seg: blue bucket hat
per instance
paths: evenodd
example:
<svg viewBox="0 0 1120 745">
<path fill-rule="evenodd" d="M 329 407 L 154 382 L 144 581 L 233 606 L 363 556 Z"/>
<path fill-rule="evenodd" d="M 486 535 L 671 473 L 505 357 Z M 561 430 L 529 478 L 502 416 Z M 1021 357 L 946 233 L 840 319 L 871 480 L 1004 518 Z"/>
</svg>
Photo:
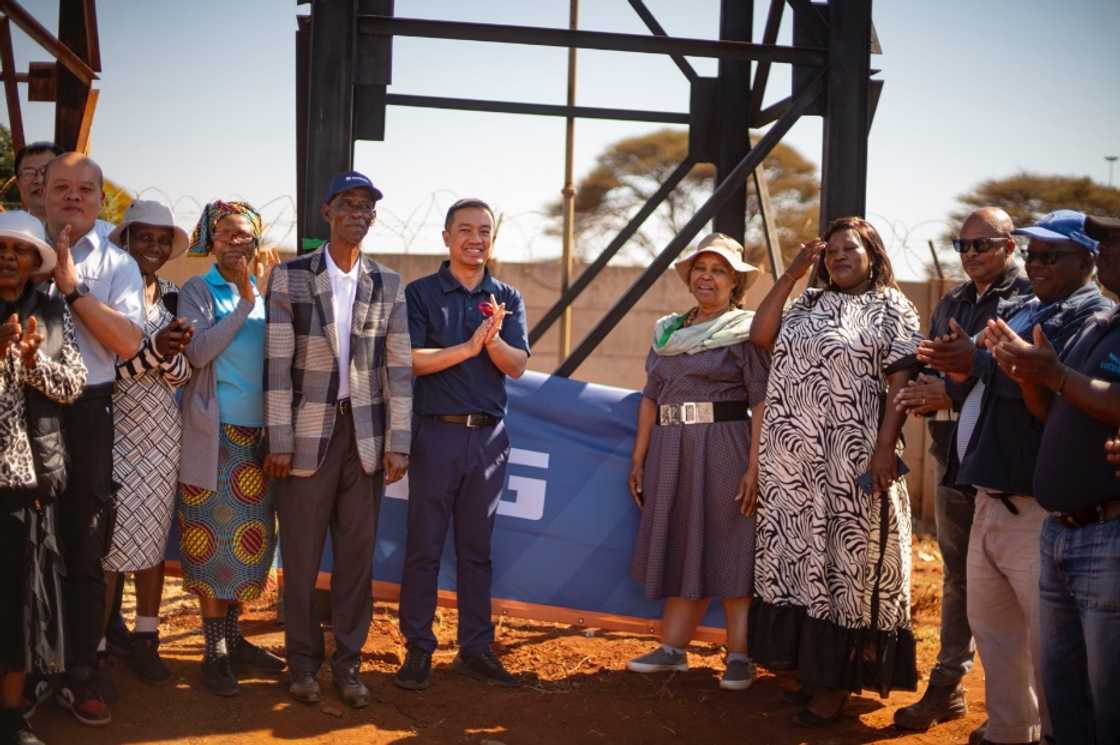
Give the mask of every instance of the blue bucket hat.
<svg viewBox="0 0 1120 745">
<path fill-rule="evenodd" d="M 346 171 L 339 173 L 332 177 L 327 187 L 323 203 L 328 203 L 339 193 L 356 188 L 363 188 L 369 191 L 375 203 L 383 198 L 382 192 L 376 188 L 370 179 L 365 175 L 356 171 Z"/>
<path fill-rule="evenodd" d="M 1052 212 L 1037 220 L 1034 226 L 1016 229 L 1011 232 L 1016 235 L 1023 235 L 1035 240 L 1046 242 L 1071 242 L 1094 254 L 1098 251 L 1099 243 L 1085 233 L 1086 215 L 1081 212 L 1065 209 L 1060 209 Z"/>
</svg>

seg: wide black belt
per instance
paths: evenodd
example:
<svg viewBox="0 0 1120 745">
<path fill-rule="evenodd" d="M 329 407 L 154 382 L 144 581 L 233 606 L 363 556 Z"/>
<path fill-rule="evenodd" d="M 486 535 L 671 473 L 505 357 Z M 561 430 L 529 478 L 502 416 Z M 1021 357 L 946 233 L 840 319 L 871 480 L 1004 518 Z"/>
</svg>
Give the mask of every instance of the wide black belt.
<svg viewBox="0 0 1120 745">
<path fill-rule="evenodd" d="M 448 423 L 462 425 L 469 429 L 483 428 L 496 426 L 502 419 L 492 415 L 481 413 L 475 413 L 464 415 L 437 415 L 437 419 L 443 422 Z"/>
<path fill-rule="evenodd" d="M 1120 500 L 1112 500 L 1084 510 L 1069 512 L 1058 512 L 1052 513 L 1055 519 L 1070 528 L 1078 528 L 1093 524 L 1105 523 L 1120 517 Z"/>
<path fill-rule="evenodd" d="M 702 424 L 729 421 L 742 421 L 750 418 L 748 401 L 720 401 L 718 402 L 687 402 L 675 404 L 663 404 L 658 407 L 658 424 L 663 426 L 683 424 Z"/>
</svg>

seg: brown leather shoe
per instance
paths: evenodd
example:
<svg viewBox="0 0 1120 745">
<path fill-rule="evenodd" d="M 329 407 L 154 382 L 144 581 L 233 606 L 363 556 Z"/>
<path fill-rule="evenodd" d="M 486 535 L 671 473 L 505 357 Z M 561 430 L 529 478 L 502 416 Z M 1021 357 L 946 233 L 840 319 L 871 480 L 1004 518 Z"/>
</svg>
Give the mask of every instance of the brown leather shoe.
<svg viewBox="0 0 1120 745">
<path fill-rule="evenodd" d="M 963 686 L 959 683 L 952 686 L 941 686 L 929 685 L 920 700 L 911 705 L 898 709 L 894 715 L 894 726 L 904 729 L 915 731 L 925 731 L 935 724 L 963 717 L 968 713 Z"/>
</svg>

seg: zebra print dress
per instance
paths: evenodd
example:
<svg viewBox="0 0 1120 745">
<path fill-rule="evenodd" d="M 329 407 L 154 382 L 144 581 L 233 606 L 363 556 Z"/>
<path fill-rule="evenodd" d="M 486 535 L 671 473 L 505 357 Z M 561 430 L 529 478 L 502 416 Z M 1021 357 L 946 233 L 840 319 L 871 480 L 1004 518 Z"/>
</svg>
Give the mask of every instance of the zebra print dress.
<svg viewBox="0 0 1120 745">
<path fill-rule="evenodd" d="M 883 696 L 893 688 L 914 689 L 916 682 L 914 642 L 910 627 L 910 506 L 904 478 L 898 480 L 886 495 L 868 496 L 856 483 L 867 470 L 877 437 L 887 367 L 914 352 L 921 337 L 918 313 L 899 290 L 889 288 L 856 295 L 809 289 L 786 310 L 773 352 L 760 445 L 760 498 L 757 519 L 755 595 L 750 628 L 750 653 L 770 669 L 798 669 L 803 686 L 851 690 L 878 689 Z"/>
</svg>

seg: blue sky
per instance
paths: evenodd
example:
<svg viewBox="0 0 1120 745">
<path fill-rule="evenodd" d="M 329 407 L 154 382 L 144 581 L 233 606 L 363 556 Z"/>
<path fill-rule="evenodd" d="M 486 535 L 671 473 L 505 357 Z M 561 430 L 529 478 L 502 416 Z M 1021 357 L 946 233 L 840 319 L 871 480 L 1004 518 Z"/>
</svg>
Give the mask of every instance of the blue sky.
<svg viewBox="0 0 1120 745">
<path fill-rule="evenodd" d="M 939 234 L 955 196 L 980 180 L 1021 170 L 1108 178 L 1104 156 L 1120 152 L 1120 4 L 1114 0 L 1069 0 L 1064 2 L 879 0 L 873 9 L 884 55 L 872 59 L 886 85 L 870 138 L 868 215 L 880 226 L 905 276 L 920 269 L 926 238 Z M 199 203 L 218 197 L 242 197 L 262 206 L 276 240 L 294 241 L 294 57 L 295 3 L 261 0 L 138 3 L 130 0 L 102 0 L 98 5 L 103 67 L 100 102 L 92 134 L 92 152 L 112 179 L 145 196 L 169 201 L 184 224 L 194 223 Z M 558 241 L 543 234 L 542 206 L 559 194 L 563 170 L 563 120 L 553 118 L 390 107 L 385 142 L 357 144 L 355 162 L 386 192 L 377 227 L 368 241 L 376 251 L 440 251 L 439 228 L 444 208 L 459 195 L 480 195 L 505 215 L 501 252 L 508 258 L 539 258 L 558 254 Z M 397 38 L 392 92 L 561 103 L 565 99 L 565 49 Z M 580 52 L 578 104 L 680 111 L 687 109 L 687 82 L 669 59 L 651 55 Z M 397 15 L 560 27 L 567 25 L 567 0 L 511 1 L 397 0 Z M 713 39 L 718 28 L 718 0 L 647 0 L 647 4 L 671 34 Z M 615 139 L 652 130 L 656 125 L 582 120 L 576 127 L 576 174 L 586 173 L 598 152 Z M 644 27 L 625 0 L 582 0 L 582 28 L 643 33 Z M 821 120 L 808 117 L 794 128 L 786 140 L 819 163 Z M 25 104 L 25 129 L 32 140 L 52 134 L 53 110 L 48 104 Z M 52 0 L 25 0 L 23 5 L 54 30 L 58 4 Z M 17 31 L 17 68 L 48 57 Z M 788 71 L 775 65 L 768 97 L 775 100 L 789 93 Z M 767 3 L 757 0 L 756 37 L 761 34 Z M 714 74 L 714 61 L 692 60 L 701 74 Z M 780 42 L 789 43 L 791 13 L 787 11 Z"/>
</svg>

